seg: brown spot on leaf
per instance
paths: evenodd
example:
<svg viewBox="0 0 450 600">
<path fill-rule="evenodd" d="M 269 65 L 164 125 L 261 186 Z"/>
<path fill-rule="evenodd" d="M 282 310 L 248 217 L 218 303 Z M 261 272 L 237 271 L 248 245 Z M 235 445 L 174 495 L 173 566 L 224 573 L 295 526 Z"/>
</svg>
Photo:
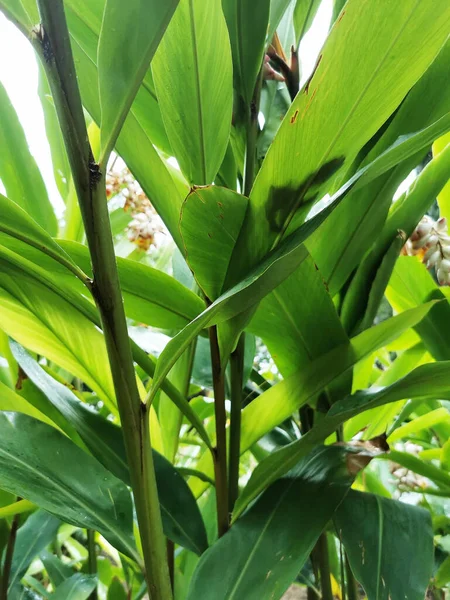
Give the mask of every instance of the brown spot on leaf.
<svg viewBox="0 0 450 600">
<path fill-rule="evenodd" d="M 290 123 L 293 124 L 296 122 L 297 117 L 299 113 L 299 112 L 297 109 L 292 117 L 291 116 Z"/>
<path fill-rule="evenodd" d="M 213 235 L 212 234 L 208 232 L 208 234 L 207 234 L 210 239 L 212 239 Z"/>
<path fill-rule="evenodd" d="M 19 365 L 18 371 L 18 375 L 15 387 L 16 390 L 21 390 L 22 388 L 23 380 L 24 382 L 28 378 L 27 374 L 23 371 L 21 367 Z"/>
<path fill-rule="evenodd" d="M 347 11 L 343 10 L 337 21 L 337 23 L 340 23 L 344 16 L 346 12 Z"/>
</svg>

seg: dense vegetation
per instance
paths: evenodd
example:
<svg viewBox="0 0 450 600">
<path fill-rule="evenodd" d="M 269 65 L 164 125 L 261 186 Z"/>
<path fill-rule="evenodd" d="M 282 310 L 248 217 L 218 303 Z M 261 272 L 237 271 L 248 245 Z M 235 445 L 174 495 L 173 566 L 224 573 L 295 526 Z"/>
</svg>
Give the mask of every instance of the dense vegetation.
<svg viewBox="0 0 450 600">
<path fill-rule="evenodd" d="M 450 242 L 447 229 L 450 207 L 450 2 L 444 0 L 71 0 L 0 0 L 0 9 L 30 41 L 40 61 L 40 95 L 57 186 L 66 210 L 58 216 L 6 91 L 0 85 L 0 179 L 5 191 L 0 203 L 0 599 L 101 600 L 270 600 L 305 589 L 309 599 L 415 600 L 444 597 L 450 580 Z M 323 5 L 333 8 L 327 38 L 311 74 L 303 73 L 303 42 Z"/>
</svg>

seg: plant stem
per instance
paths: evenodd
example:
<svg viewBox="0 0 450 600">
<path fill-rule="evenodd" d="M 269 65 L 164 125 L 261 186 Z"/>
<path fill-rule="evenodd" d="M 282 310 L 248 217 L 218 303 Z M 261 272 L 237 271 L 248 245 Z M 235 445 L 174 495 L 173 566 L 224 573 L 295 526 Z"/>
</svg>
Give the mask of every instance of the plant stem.
<svg viewBox="0 0 450 600">
<path fill-rule="evenodd" d="M 209 327 L 210 350 L 211 354 L 214 395 L 216 438 L 216 446 L 213 453 L 216 488 L 216 496 L 218 535 L 220 537 L 228 530 L 229 524 L 228 493 L 227 468 L 226 414 L 225 405 L 225 383 L 224 372 L 221 364 L 218 338 L 217 331 L 217 326 Z"/>
<path fill-rule="evenodd" d="M 314 552 L 317 563 L 319 573 L 320 581 L 321 596 L 322 600 L 333 600 L 333 597 L 330 574 L 330 568 L 327 537 L 325 532 L 323 532 L 318 539 Z"/>
<path fill-rule="evenodd" d="M 167 539 L 166 545 L 167 549 L 167 560 L 169 569 L 169 573 L 172 590 L 173 592 L 174 590 L 174 574 L 175 576 L 174 567 L 174 544 L 171 540 Z"/>
<path fill-rule="evenodd" d="M 251 103 L 248 110 L 247 136 L 246 147 L 245 166 L 243 192 L 245 196 L 249 196 L 251 191 L 256 174 L 257 156 L 257 142 L 259 130 L 258 116 L 259 112 L 263 76 L 263 69 L 261 68 L 257 79 Z"/>
<path fill-rule="evenodd" d="M 94 161 L 89 143 L 62 0 L 37 0 L 43 25 L 34 30 L 33 43 L 42 58 L 49 81 L 67 152 L 82 214 L 94 274 L 92 290 L 101 319 L 116 395 L 128 461 L 142 545 L 149 596 L 151 600 L 169 600 L 172 596 L 168 570 L 166 552 L 151 449 L 148 408 L 140 401 L 116 264 L 104 184 L 104 174 Z"/>
<path fill-rule="evenodd" d="M 245 341 L 245 334 L 241 334 L 236 348 L 230 357 L 231 381 L 231 402 L 230 425 L 229 452 L 229 511 L 232 512 L 239 493 L 239 475 L 240 453 L 241 419 L 242 404 L 244 359 Z"/>
<path fill-rule="evenodd" d="M 97 575 L 97 560 L 95 540 L 95 531 L 91 529 L 87 529 L 87 535 L 88 557 L 88 570 L 90 574 Z M 96 587 L 89 597 L 90 600 L 97 600 L 98 596 Z"/>
<path fill-rule="evenodd" d="M 7 600 L 8 596 L 8 590 L 15 544 L 19 525 L 19 514 L 15 514 L 13 518 L 7 544 L 1 581 L 0 600 Z"/>
<path fill-rule="evenodd" d="M 358 591 L 358 587 L 357 582 L 354 576 L 349 563 L 347 555 L 345 553 L 345 568 L 346 572 L 347 592 L 347 596 L 348 600 L 358 600 L 359 596 Z"/>
</svg>

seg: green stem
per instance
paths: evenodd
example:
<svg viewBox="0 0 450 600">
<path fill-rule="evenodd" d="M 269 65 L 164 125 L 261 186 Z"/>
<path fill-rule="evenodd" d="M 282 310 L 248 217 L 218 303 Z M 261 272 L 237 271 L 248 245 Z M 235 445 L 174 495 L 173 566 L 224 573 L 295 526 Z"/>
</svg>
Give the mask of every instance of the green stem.
<svg viewBox="0 0 450 600">
<path fill-rule="evenodd" d="M 19 525 L 19 514 L 15 514 L 13 518 L 9 535 L 5 554 L 4 563 L 1 581 L 0 600 L 7 600 L 8 596 L 8 590 L 15 544 Z"/>
<path fill-rule="evenodd" d="M 211 355 L 214 395 L 216 438 L 216 446 L 213 450 L 214 469 L 215 473 L 218 534 L 219 538 L 228 530 L 229 526 L 228 492 L 227 469 L 226 415 L 225 402 L 225 381 L 224 372 L 221 364 L 218 338 L 217 331 L 217 326 L 209 327 L 210 349 Z"/>
<path fill-rule="evenodd" d="M 345 560 L 346 580 L 347 600 L 358 600 L 359 598 L 358 587 L 357 582 L 354 576 L 349 563 L 347 555 L 345 553 Z"/>
<path fill-rule="evenodd" d="M 245 196 L 249 196 L 251 191 L 256 174 L 257 158 L 257 142 L 259 131 L 259 126 L 258 119 L 263 77 L 263 71 L 261 67 L 255 87 L 252 100 L 248 112 L 247 136 L 246 147 L 244 178 L 243 192 Z"/>
<path fill-rule="evenodd" d="M 322 600 L 333 600 L 330 572 L 330 567 L 328 547 L 327 537 L 325 532 L 323 532 L 318 539 L 314 552 L 317 563 L 320 578 L 321 596 Z"/>
<path fill-rule="evenodd" d="M 95 531 L 89 528 L 87 531 L 88 563 L 88 570 L 90 574 L 97 575 L 97 559 L 95 539 Z M 96 587 L 89 597 L 89 600 L 97 600 L 98 596 Z"/>
<path fill-rule="evenodd" d="M 37 0 L 43 25 L 34 30 L 33 43 L 42 59 L 49 81 L 65 144 L 80 205 L 94 274 L 92 292 L 100 314 L 115 390 L 127 455 L 143 552 L 149 596 L 151 600 L 169 600 L 172 596 L 168 570 L 166 552 L 151 449 L 148 408 L 140 401 L 120 287 L 105 193 L 104 176 L 94 161 L 89 143 L 62 0 Z"/>
<path fill-rule="evenodd" d="M 241 334 L 239 341 L 235 350 L 230 357 L 231 383 L 231 401 L 230 424 L 229 453 L 229 511 L 232 512 L 239 493 L 239 476 L 240 454 L 241 420 L 243 385 L 244 353 L 245 347 L 245 334 Z"/>
</svg>

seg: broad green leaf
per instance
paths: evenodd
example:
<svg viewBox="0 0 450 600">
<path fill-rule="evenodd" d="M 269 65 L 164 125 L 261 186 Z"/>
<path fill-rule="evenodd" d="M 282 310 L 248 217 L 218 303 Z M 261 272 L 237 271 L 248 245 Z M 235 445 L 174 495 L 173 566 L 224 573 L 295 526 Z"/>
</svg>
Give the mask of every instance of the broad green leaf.
<svg viewBox="0 0 450 600">
<path fill-rule="evenodd" d="M 53 422 L 47 416 L 37 409 L 21 396 L 7 386 L 0 382 L 0 411 L 11 411 L 20 412 L 28 415 L 45 423 L 53 425 Z"/>
<path fill-rule="evenodd" d="M 324 387 L 353 366 L 357 361 L 370 354 L 378 347 L 385 345 L 384 335 L 388 334 L 389 328 L 382 328 L 383 325 L 395 325 L 387 321 L 361 334 L 351 341 L 350 347 L 338 347 L 315 361 L 306 369 L 295 374 L 265 392 L 244 409 L 242 417 L 242 428 L 241 447 L 242 451 L 249 448 L 261 437 L 289 416 L 301 406 L 315 397 Z M 372 399 L 368 389 L 369 401 L 365 401 L 365 394 L 357 401 L 358 393 L 346 400 L 349 404 L 343 404 L 343 400 L 335 403 L 330 410 L 326 419 L 322 419 L 313 429 L 297 441 L 291 443 L 271 454 L 256 467 L 248 484 L 238 499 L 235 507 L 234 518 L 238 516 L 251 500 L 271 482 L 288 471 L 301 458 L 319 443 L 321 443 L 348 419 L 362 411 L 400 399 L 408 397 L 408 391 L 402 388 L 391 393 L 381 394 Z M 436 378 L 434 393 L 442 388 L 448 390 L 448 377 L 440 371 L 441 381 L 432 370 L 432 377 Z M 414 389 L 419 395 L 426 394 L 420 386 L 420 381 Z M 412 313 L 411 318 L 416 319 L 421 317 Z M 442 363 L 442 371 L 445 371 L 446 363 Z M 427 380 L 427 389 L 431 389 Z"/>
<path fill-rule="evenodd" d="M 447 30 L 444 24 L 450 25 L 450 7 L 446 0 L 431 3 L 418 0 L 406 0 L 393 6 L 391 0 L 383 0 L 362 6 L 360 0 L 348 0 L 343 16 L 334 26 L 322 51 L 319 63 L 311 79 L 295 99 L 282 124 L 258 174 L 250 198 L 249 209 L 234 255 L 236 265 L 240 264 L 243 273 L 248 272 L 283 236 L 297 212 L 331 189 L 336 180 L 336 172 L 345 164 L 350 166 L 359 151 L 386 121 L 434 59 L 447 38 Z M 411 48 L 419 45 L 427 50 L 412 60 Z"/>
<path fill-rule="evenodd" d="M 90 528 L 98 531 L 117 548 L 135 560 L 140 561 L 132 536 L 132 506 L 130 494 L 126 486 L 112 475 L 96 460 L 81 450 L 72 442 L 53 428 L 20 413 L 2 412 L 0 416 L 0 476 L 2 483 L 2 488 L 30 501 L 67 522 L 77 526 Z"/>
<path fill-rule="evenodd" d="M 127 594 L 123 586 L 118 578 L 114 578 L 108 590 L 107 600 L 127 600 Z"/>
<path fill-rule="evenodd" d="M 441 191 L 437 198 L 439 206 L 440 216 L 445 218 L 450 219 L 450 183 L 447 183 Z M 433 156 L 436 156 L 445 149 L 445 148 L 450 142 L 450 133 L 448 133 L 441 137 L 434 142 L 433 147 Z"/>
<path fill-rule="evenodd" d="M 363 439 L 369 440 L 386 432 L 388 426 L 397 414 L 404 402 L 401 401 L 397 402 L 393 402 L 384 407 L 366 411 L 356 416 L 345 423 L 344 430 L 344 436 L 346 440 L 350 439 L 360 431 L 364 430 Z M 383 371 L 373 384 L 375 388 L 385 387 L 392 384 L 409 373 L 417 366 L 431 362 L 430 358 L 425 348 L 422 344 L 417 344 L 398 354 L 397 358 L 387 370 Z M 369 382 L 363 385 L 355 384 L 354 378 L 354 392 L 369 386 Z M 368 359 L 373 363 L 373 356 Z"/>
<path fill-rule="evenodd" d="M 430 515 L 428 511 L 418 507 L 370 494 L 365 494 L 351 490 L 338 509 L 335 516 L 335 524 L 356 578 L 363 586 L 369 600 L 422 600 L 426 592 L 433 566 L 433 535 Z"/>
<path fill-rule="evenodd" d="M 54 588 L 68 579 L 74 574 L 74 570 L 68 565 L 63 562 L 57 557 L 49 552 L 45 550 L 40 553 L 39 557 L 45 568 Z"/>
<path fill-rule="evenodd" d="M 294 12 L 294 24 L 296 39 L 296 48 L 298 48 L 301 40 L 310 28 L 312 24 L 322 0 L 296 0 Z"/>
<path fill-rule="evenodd" d="M 404 196 L 395 203 L 383 228 L 379 233 L 371 250 L 365 257 L 352 280 L 349 293 L 356 297 L 361 299 L 359 310 L 354 309 L 352 315 L 355 324 L 365 307 L 364 298 L 375 273 L 393 240 L 398 235 L 398 231 L 403 231 L 406 237 L 410 236 L 423 215 L 434 201 L 436 196 L 446 183 L 450 169 L 450 143 L 446 149 L 431 161 L 420 174 Z"/>
<path fill-rule="evenodd" d="M 407 438 L 413 434 L 423 430 L 431 430 L 434 426 L 443 422 L 450 423 L 450 413 L 443 407 L 431 411 L 425 415 L 419 416 L 395 429 L 389 436 L 387 442 L 391 444 L 404 438 Z"/>
<path fill-rule="evenodd" d="M 16 343 L 12 342 L 11 346 L 16 359 L 25 373 L 39 388 L 75 429 L 95 458 L 117 477 L 130 486 L 130 480 L 124 444 L 120 428 L 82 404 L 69 389 L 55 380 L 41 368 L 34 359 Z M 169 461 L 154 451 L 155 470 L 165 535 L 177 543 L 199 554 L 206 548 L 206 536 L 202 519 L 195 500 L 186 483 Z"/>
<path fill-rule="evenodd" d="M 309 256 L 294 273 L 262 300 L 249 326 L 250 331 L 262 338 L 283 377 L 287 377 L 322 354 L 330 350 L 335 346 L 345 343 L 347 339 L 332 301 L 326 289 L 322 277 Z"/>
<path fill-rule="evenodd" d="M 346 450 L 341 447 L 325 447 L 318 450 L 302 461 L 284 478 L 277 481 L 263 494 L 244 516 L 239 519 L 224 536 L 203 555 L 192 578 L 188 599 L 207 598 L 213 588 L 216 600 L 267 600 L 280 597 L 295 578 L 306 561 L 318 537 L 349 489 L 352 479 L 346 467 Z"/>
<path fill-rule="evenodd" d="M 66 253 L 50 235 L 17 204 L 11 200 L 0 194 L 0 241 L 9 248 L 16 240 L 35 249 L 34 255 L 38 257 L 37 262 L 45 257 L 40 257 L 41 253 L 50 257 L 67 268 L 82 275 L 82 272 Z"/>
<path fill-rule="evenodd" d="M 54 600 L 87 600 L 97 585 L 97 579 L 95 576 L 82 573 L 76 573 L 57 587 L 51 597 Z"/>
<path fill-rule="evenodd" d="M 398 260 L 387 289 L 386 295 L 390 303 L 397 312 L 401 312 L 422 304 L 431 299 L 445 299 L 445 296 L 436 284 L 424 265 L 415 257 L 402 256 Z M 420 324 L 416 325 L 416 330 L 428 350 L 436 360 L 450 360 L 450 306 L 447 300 L 436 304 Z"/>
<path fill-rule="evenodd" d="M 220 167 L 228 145 L 232 114 L 232 63 L 230 43 L 226 24 L 221 7 L 221 0 L 181 0 L 151 64 L 156 91 L 168 137 L 181 169 L 189 183 L 203 185 L 212 183 Z"/>
<path fill-rule="evenodd" d="M 345 296 L 341 311 L 341 316 L 342 322 L 347 331 L 356 333 L 368 328 L 373 324 L 396 262 L 400 254 L 402 248 L 406 241 L 404 234 L 400 231 L 393 240 L 386 253 L 382 259 L 367 295 L 362 297 L 357 294 L 355 295 L 351 286 Z M 362 310 L 362 316 L 360 322 L 355 325 L 355 313 L 359 314 Z"/>
<path fill-rule="evenodd" d="M 288 7 L 292 2 L 292 0 L 271 0 L 270 7 L 269 28 L 268 37 L 270 41 L 274 34 Z"/>
<path fill-rule="evenodd" d="M 338 192 L 330 205 L 306 223 L 290 236 L 277 248 L 271 253 L 243 280 L 220 296 L 204 311 L 167 344 L 158 361 L 152 388 L 149 398 L 153 398 L 159 389 L 161 382 L 190 343 L 200 332 L 204 328 L 230 319 L 243 313 L 244 319 L 239 325 L 246 324 L 247 316 L 244 311 L 251 308 L 270 292 L 283 282 L 305 259 L 308 255 L 303 242 L 319 225 L 338 204 L 353 183 L 348 183 Z"/>
<path fill-rule="evenodd" d="M 432 306 L 423 306 L 383 322 L 355 337 L 348 343 L 337 347 L 267 390 L 247 406 L 242 413 L 241 453 L 252 447 L 260 438 L 289 417 L 303 405 L 309 402 L 334 381 L 360 361 L 421 320 Z M 349 414 L 341 419 L 336 417 L 324 422 L 321 428 L 315 428 L 297 442 L 289 445 L 268 457 L 255 469 L 249 483 L 238 500 L 235 509 L 237 516 L 247 506 L 248 502 L 264 489 L 269 480 L 273 481 L 291 468 L 316 445 L 323 442 L 340 424 L 353 415 Z M 209 456 L 205 456 L 198 464 L 198 468 L 209 475 L 212 467 Z M 190 485 L 196 495 L 202 492 L 205 486 L 196 482 Z M 292 454 L 292 462 L 287 463 Z M 365 409 L 373 407 L 369 405 Z M 280 468 L 279 473 L 275 470 Z"/>
<path fill-rule="evenodd" d="M 185 249 L 185 258 L 192 271 L 199 286 L 210 300 L 215 300 L 221 295 L 231 256 L 245 216 L 248 202 L 247 198 L 231 190 L 215 186 L 194 188 L 184 201 L 180 219 L 180 229 Z"/>
<path fill-rule="evenodd" d="M 161 3 L 157 0 L 130 0 L 125 11 L 121 0 L 106 0 L 105 8 L 98 46 L 99 93 L 101 106 L 102 156 L 107 158 L 115 143 L 125 119 L 166 28 L 178 4 L 178 0 L 167 0 Z"/>
<path fill-rule="evenodd" d="M 53 208 L 49 200 L 44 182 L 35 160 L 30 151 L 20 122 L 3 86 L 0 83 L 0 143 L 2 150 L 0 161 L 0 178 L 9 197 L 16 202 L 47 231 L 52 235 L 56 235 L 57 223 Z"/>
<path fill-rule="evenodd" d="M 263 0 L 259 2 L 256 11 L 253 0 L 223 0 L 222 5 L 229 32 L 233 58 L 235 84 L 239 90 L 248 108 L 252 99 L 258 74 L 262 66 L 269 19 L 269 12 L 271 4 L 270 0 Z"/>
<path fill-rule="evenodd" d="M 71 304 L 59 295 L 37 281 L 22 273 L 13 267 L 2 260 L 0 264 L 2 275 L 0 287 L 0 327 L 10 336 L 29 349 L 45 356 L 78 377 L 98 393 L 101 399 L 107 403 L 111 411 L 115 412 L 115 396 L 103 336 L 96 326 Z"/>
<path fill-rule="evenodd" d="M 46 133 L 51 153 L 54 177 L 59 193 L 65 203 L 71 188 L 71 172 L 63 139 L 57 116 L 56 109 L 54 105 L 49 86 L 45 73 L 43 65 L 39 63 L 39 75 L 38 92 L 44 115 Z"/>
<path fill-rule="evenodd" d="M 140 322 L 162 329 L 181 329 L 198 315 L 204 308 L 204 302 L 194 293 L 181 284 L 177 280 L 154 268 L 132 260 L 117 257 L 117 263 L 126 313 L 128 317 Z M 59 240 L 62 247 L 75 262 L 88 274 L 92 274 L 88 249 L 83 245 L 63 240 Z"/>
<path fill-rule="evenodd" d="M 450 580 L 450 556 L 446 556 L 448 557 L 442 562 L 437 571 L 435 577 L 435 583 L 436 587 L 441 588 L 445 586 Z"/>
<path fill-rule="evenodd" d="M 431 143 L 450 127 L 450 96 L 447 92 L 450 87 L 450 45 L 448 41 L 431 66 L 413 88 L 381 132 L 368 145 L 368 151 L 364 148 L 355 162 L 356 166 L 363 157 L 361 167 L 367 166 L 389 148 L 404 149 L 390 170 L 363 188 L 353 190 L 331 216 L 310 239 L 307 245 L 326 281 L 333 296 L 340 290 L 367 250 L 371 247 L 386 219 L 394 193 L 415 166 L 419 164 L 429 150 Z M 326 245 L 322 243 L 324 239 L 330 240 Z"/>
<path fill-rule="evenodd" d="M 18 529 L 14 549 L 8 590 L 11 590 L 22 578 L 25 574 L 32 561 L 40 552 L 46 548 L 55 537 L 61 522 L 58 518 L 42 510 L 39 510 L 28 517 L 24 524 Z"/>
<path fill-rule="evenodd" d="M 386 456 L 380 456 L 379 459 L 384 458 L 402 466 L 409 470 L 422 476 L 428 479 L 436 485 L 447 496 L 450 492 L 450 476 L 448 472 L 440 468 L 429 462 L 427 462 L 412 454 L 395 450 L 391 450 Z M 433 488 L 423 488 L 419 486 L 413 490 L 420 493 L 425 493 L 428 491 L 433 492 Z"/>
</svg>

